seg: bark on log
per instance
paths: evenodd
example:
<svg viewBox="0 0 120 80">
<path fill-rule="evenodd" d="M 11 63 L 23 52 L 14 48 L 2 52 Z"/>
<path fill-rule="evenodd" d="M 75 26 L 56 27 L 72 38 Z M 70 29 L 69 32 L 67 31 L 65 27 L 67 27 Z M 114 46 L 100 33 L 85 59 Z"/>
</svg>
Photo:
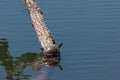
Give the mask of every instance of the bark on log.
<svg viewBox="0 0 120 80">
<path fill-rule="evenodd" d="M 60 45 L 56 45 L 55 42 L 55 41 L 52 36 L 48 28 L 47 27 L 43 18 L 43 14 L 41 10 L 35 2 L 35 0 L 24 0 L 24 2 L 25 6 L 29 13 L 31 17 L 32 23 L 33 26 L 35 31 L 37 34 L 37 36 L 41 44 L 42 48 L 44 54 L 51 55 L 58 53 L 59 53 L 60 49 L 61 45 L 62 47 L 62 42 Z"/>
</svg>

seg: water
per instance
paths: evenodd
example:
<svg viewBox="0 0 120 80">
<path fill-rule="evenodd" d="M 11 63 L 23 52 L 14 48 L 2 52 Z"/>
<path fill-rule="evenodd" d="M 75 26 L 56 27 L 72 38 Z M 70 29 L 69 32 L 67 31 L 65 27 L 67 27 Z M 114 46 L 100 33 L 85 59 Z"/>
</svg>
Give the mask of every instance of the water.
<svg viewBox="0 0 120 80">
<path fill-rule="evenodd" d="M 48 80 L 102 80 L 119 80 L 120 78 L 119 73 L 120 75 L 120 36 L 120 26 L 119 28 L 120 22 L 120 1 L 118 0 L 65 0 L 36 0 L 38 4 L 39 4 L 43 11 L 45 20 L 47 25 L 51 31 L 57 43 L 63 42 L 65 44 L 64 45 L 61 50 L 61 58 L 62 56 L 61 64 L 64 70 L 60 71 L 58 67 L 55 67 L 50 74 Z M 0 5 L 0 38 L 6 38 L 8 42 L 8 50 L 12 57 L 18 57 L 27 52 L 34 52 L 39 53 L 41 52 L 40 47 L 41 49 L 41 46 L 31 25 L 31 21 L 29 16 L 27 12 L 24 7 L 23 2 L 20 0 L 1 0 Z M 36 71 L 31 69 L 30 66 L 27 66 L 24 71 L 23 73 L 27 75 L 30 75 L 28 80 L 33 80 L 35 79 L 40 75 L 40 71 Z M 0 77 L 2 80 L 6 80 L 6 76 L 5 67 L 1 64 L 0 71 Z"/>
</svg>

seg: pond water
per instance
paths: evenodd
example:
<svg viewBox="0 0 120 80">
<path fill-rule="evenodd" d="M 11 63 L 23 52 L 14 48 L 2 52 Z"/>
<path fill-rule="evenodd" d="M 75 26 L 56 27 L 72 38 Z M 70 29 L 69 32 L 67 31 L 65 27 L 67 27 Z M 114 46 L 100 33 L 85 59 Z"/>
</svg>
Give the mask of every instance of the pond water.
<svg viewBox="0 0 120 80">
<path fill-rule="evenodd" d="M 63 68 L 62 72 L 57 66 L 51 69 L 47 68 L 49 67 L 44 67 L 49 73 L 48 79 L 45 80 L 102 80 L 120 80 L 120 1 L 118 0 L 63 0 L 36 0 L 38 4 L 41 8 L 43 12 L 44 16 L 44 18 L 48 27 L 51 31 L 55 39 L 58 44 L 62 42 L 64 43 L 64 44 L 61 49 L 61 56 L 62 58 L 60 63 Z M 11 67 L 6 67 L 13 63 L 14 63 L 14 58 L 19 57 L 23 54 L 28 53 L 32 53 L 36 54 L 41 52 L 40 47 L 41 49 L 41 46 L 31 25 L 31 22 L 30 17 L 23 4 L 23 0 L 1 0 L 0 5 L 0 59 L 0 79 L 3 80 L 13 80 L 8 77 L 9 70 L 13 71 Z M 35 70 L 33 69 L 29 66 L 25 66 L 23 72 L 12 76 L 16 78 L 18 77 L 20 78 L 15 80 L 41 80 L 37 77 L 41 76 L 41 74 L 39 70 Z M 9 62 L 8 62 L 4 64 L 2 62 L 6 57 Z M 6 53 L 7 54 L 2 54 L 2 53 Z"/>
</svg>

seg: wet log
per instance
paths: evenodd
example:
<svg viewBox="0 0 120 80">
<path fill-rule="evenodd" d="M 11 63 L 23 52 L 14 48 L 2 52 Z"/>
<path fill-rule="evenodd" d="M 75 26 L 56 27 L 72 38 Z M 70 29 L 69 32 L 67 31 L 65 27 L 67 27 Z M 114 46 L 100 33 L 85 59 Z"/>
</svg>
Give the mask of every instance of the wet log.
<svg viewBox="0 0 120 80">
<path fill-rule="evenodd" d="M 39 7 L 35 1 L 36 0 L 24 0 L 24 3 L 26 8 L 30 15 L 32 21 L 32 25 L 34 29 L 37 34 L 37 36 L 41 44 L 42 48 L 43 54 L 50 55 L 55 55 L 59 56 L 60 54 L 59 55 L 60 49 L 60 48 L 62 45 L 62 43 L 58 45 L 55 44 L 55 41 L 51 34 L 50 30 L 48 29 L 46 25 L 44 20 L 42 11 Z"/>
</svg>

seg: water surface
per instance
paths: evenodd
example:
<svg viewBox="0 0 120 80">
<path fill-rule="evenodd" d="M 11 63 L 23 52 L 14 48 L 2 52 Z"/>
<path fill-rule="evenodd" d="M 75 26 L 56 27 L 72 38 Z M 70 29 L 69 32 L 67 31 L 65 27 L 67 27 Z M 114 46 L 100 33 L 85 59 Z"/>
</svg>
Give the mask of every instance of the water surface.
<svg viewBox="0 0 120 80">
<path fill-rule="evenodd" d="M 51 31 L 57 43 L 64 42 L 64 45 L 61 50 L 61 57 L 62 55 L 61 65 L 63 66 L 63 70 L 61 72 L 57 67 L 52 70 L 51 75 L 50 75 L 48 80 L 102 80 L 119 80 L 120 78 L 119 73 L 120 75 L 120 26 L 120 1 L 118 0 L 65 0 L 36 0 L 40 7 L 42 8 L 45 20 L 48 27 Z M 20 0 L 1 0 L 0 5 L 0 27 L 0 38 L 6 38 L 8 42 L 9 45 L 8 50 L 13 57 L 21 56 L 21 54 L 28 52 L 34 52 L 39 53 L 41 52 L 40 47 L 41 49 L 41 46 L 31 25 L 31 21 L 29 16 L 27 12 L 24 7 L 23 2 Z M 32 70 L 28 65 L 24 71 L 25 74 L 30 75 L 29 80 L 32 80 L 36 78 L 40 75 L 39 71 Z M 6 80 L 6 74 L 4 66 L 1 65 L 0 69 L 1 73 L 0 72 L 0 77 L 2 80 Z"/>
</svg>

